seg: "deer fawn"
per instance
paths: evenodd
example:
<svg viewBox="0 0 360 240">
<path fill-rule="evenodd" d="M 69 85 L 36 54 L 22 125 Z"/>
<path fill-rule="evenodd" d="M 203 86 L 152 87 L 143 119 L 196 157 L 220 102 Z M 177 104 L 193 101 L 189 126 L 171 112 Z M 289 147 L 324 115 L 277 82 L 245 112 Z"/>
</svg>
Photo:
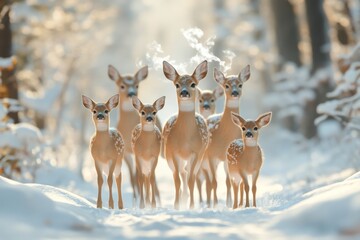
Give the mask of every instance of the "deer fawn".
<svg viewBox="0 0 360 240">
<path fill-rule="evenodd" d="M 206 119 L 215 113 L 215 101 L 224 94 L 223 89 L 219 86 L 212 91 L 210 90 L 201 90 L 198 88 L 199 113 Z M 203 201 L 202 194 L 202 184 L 205 179 L 206 179 L 206 187 L 209 188 L 210 186 L 210 179 L 208 175 L 208 171 L 205 169 L 209 170 L 209 166 L 208 162 L 203 160 L 199 171 L 196 177 L 196 182 L 198 189 L 199 193 L 200 203 L 204 202 Z"/>
<path fill-rule="evenodd" d="M 188 197 L 188 187 L 190 191 L 190 208 L 194 208 L 194 202 L 193 193 L 195 181 L 195 177 L 200 167 L 204 152 L 208 143 L 208 131 L 206 123 L 202 116 L 195 113 L 196 87 L 200 81 L 207 75 L 207 60 L 199 64 L 192 75 L 179 75 L 174 67 L 164 60 L 163 65 L 163 71 L 166 78 L 172 81 L 176 87 L 179 110 L 178 114 L 169 119 L 163 129 L 164 149 L 165 157 L 171 170 L 173 171 L 173 175 L 175 186 L 175 200 L 174 205 L 175 209 L 179 209 L 180 191 L 180 182 L 179 172 L 183 183 L 183 190 L 181 198 L 186 201 Z"/>
<path fill-rule="evenodd" d="M 123 206 L 121 187 L 121 180 L 122 176 L 121 171 L 122 162 L 124 151 L 124 143 L 121 134 L 115 129 L 109 128 L 110 123 L 110 119 L 109 115 L 111 110 L 117 106 L 119 102 L 119 96 L 117 93 L 105 103 L 96 103 L 91 99 L 83 95 L 82 98 L 83 105 L 93 113 L 93 121 L 95 125 L 96 131 L 91 140 L 90 146 L 91 154 L 94 160 L 97 174 L 98 189 L 97 208 L 102 208 L 102 201 L 101 192 L 103 181 L 102 173 L 106 173 L 109 190 L 109 208 L 114 208 L 114 204 L 112 194 L 113 174 L 115 175 L 118 193 L 118 208 L 122 210 Z"/>
<path fill-rule="evenodd" d="M 223 73 L 214 68 L 214 79 L 223 87 L 225 94 L 225 105 L 224 112 L 221 114 L 212 116 L 207 120 L 211 138 L 210 142 L 208 146 L 204 157 L 204 161 L 208 161 L 210 170 L 209 176 L 211 177 L 211 188 L 207 189 L 207 203 L 210 207 L 211 189 L 214 191 L 214 207 L 216 206 L 218 201 L 217 196 L 217 186 L 216 173 L 217 167 L 220 161 L 224 162 L 226 177 L 227 194 L 226 203 L 229 208 L 231 205 L 231 186 L 225 162 L 226 158 L 226 150 L 231 141 L 241 137 L 241 131 L 233 122 L 231 116 L 231 112 L 239 113 L 239 102 L 242 91 L 243 84 L 250 78 L 250 67 L 248 64 L 240 73 L 238 76 L 233 76 L 225 77 Z"/>
<path fill-rule="evenodd" d="M 141 120 L 141 124 L 138 124 L 134 129 L 132 133 L 132 148 L 135 155 L 136 166 L 138 173 L 138 180 L 140 192 L 140 208 L 145 208 L 143 188 L 145 182 L 146 198 L 146 204 L 150 206 L 150 186 L 151 184 L 152 208 L 156 208 L 155 193 L 155 172 L 161 147 L 161 133 L 158 127 L 155 125 L 157 112 L 163 108 L 165 103 L 165 97 L 162 97 L 156 100 L 152 105 L 148 104 L 144 105 L 136 96 L 133 96 L 132 101 L 134 108 L 138 111 Z"/>
<path fill-rule="evenodd" d="M 227 150 L 227 163 L 232 186 L 234 193 L 234 200 L 233 209 L 237 208 L 239 183 L 241 182 L 240 189 L 240 202 L 239 206 L 242 206 L 243 200 L 243 192 L 245 187 L 246 199 L 245 207 L 249 207 L 249 190 L 248 175 L 252 176 L 253 207 L 256 207 L 256 194 L 257 188 L 256 184 L 263 161 L 263 155 L 262 150 L 258 144 L 259 130 L 269 124 L 271 120 L 272 113 L 268 112 L 259 116 L 255 121 L 249 120 L 245 120 L 236 113 L 232 113 L 232 119 L 235 124 L 239 126 L 242 131 L 242 141 L 239 139 L 232 141 Z"/>
<path fill-rule="evenodd" d="M 121 104 L 119 106 L 119 119 L 118 123 L 117 128 L 122 135 L 125 143 L 125 149 L 124 158 L 129 170 L 130 176 L 130 182 L 133 189 L 133 199 L 135 202 L 138 191 L 137 179 L 136 175 L 137 175 L 135 164 L 134 155 L 131 145 L 132 134 L 132 130 L 140 123 L 140 119 L 138 114 L 135 110 L 132 104 L 132 97 L 137 96 L 138 92 L 139 83 L 147 78 L 148 72 L 148 67 L 146 66 L 142 68 L 133 76 L 125 75 L 127 76 L 121 76 L 119 72 L 112 65 L 108 65 L 108 75 L 117 85 L 119 89 L 120 100 Z M 158 128 L 161 129 L 160 121 L 157 119 L 156 123 Z M 156 184 L 156 194 L 158 198 L 160 198 L 158 189 Z"/>
</svg>

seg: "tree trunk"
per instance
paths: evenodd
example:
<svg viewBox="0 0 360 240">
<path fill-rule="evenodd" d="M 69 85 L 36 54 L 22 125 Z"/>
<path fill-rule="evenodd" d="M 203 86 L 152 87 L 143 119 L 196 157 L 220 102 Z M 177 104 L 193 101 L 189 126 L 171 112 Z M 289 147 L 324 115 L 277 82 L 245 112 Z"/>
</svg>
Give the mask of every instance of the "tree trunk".
<svg viewBox="0 0 360 240">
<path fill-rule="evenodd" d="M 0 58 L 8 58 L 12 57 L 12 36 L 10 18 L 10 1 L 0 0 Z M 1 72 L 1 77 L 3 84 L 7 91 L 6 97 L 13 99 L 18 99 L 18 88 L 17 81 L 14 75 L 14 70 L 13 66 L 8 68 L 4 68 Z M 13 121 L 15 123 L 19 122 L 18 112 L 9 112 L 8 115 Z"/>
<path fill-rule="evenodd" d="M 326 45 L 329 44 L 327 32 L 328 32 L 328 27 L 325 16 L 323 8 L 323 0 L 305 0 L 306 15 L 308 23 L 311 42 L 312 56 L 312 67 L 311 72 L 314 73 L 319 69 L 328 65 L 330 60 L 329 49 Z"/>
<path fill-rule="evenodd" d="M 301 65 L 300 56 L 300 52 L 298 47 L 299 41 L 299 34 L 298 27 L 295 14 L 294 9 L 291 3 L 287 0 L 270 0 L 270 20 L 272 23 L 274 31 L 273 42 L 276 48 L 280 58 L 278 67 L 280 70 L 284 63 L 289 62 L 295 63 L 297 66 Z"/>
</svg>

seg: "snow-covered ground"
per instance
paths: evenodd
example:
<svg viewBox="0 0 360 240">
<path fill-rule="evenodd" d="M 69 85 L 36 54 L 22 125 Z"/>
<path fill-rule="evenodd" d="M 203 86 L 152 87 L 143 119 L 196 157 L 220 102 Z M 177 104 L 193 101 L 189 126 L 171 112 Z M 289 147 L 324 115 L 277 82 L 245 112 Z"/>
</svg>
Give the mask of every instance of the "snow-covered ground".
<svg viewBox="0 0 360 240">
<path fill-rule="evenodd" d="M 276 136 L 278 129 L 275 127 L 263 132 L 262 142 L 266 155 L 266 161 L 258 185 L 258 208 L 232 210 L 225 207 L 225 186 L 223 168 L 219 168 L 219 191 L 220 203 L 217 209 L 208 209 L 198 203 L 194 210 L 173 210 L 174 191 L 172 175 L 164 160 L 160 160 L 157 171 L 157 177 L 161 191 L 162 207 L 142 210 L 132 206 L 130 187 L 125 175 L 123 190 L 125 210 L 107 210 L 107 188 L 103 188 L 105 209 L 96 209 L 97 189 L 95 179 L 85 182 L 80 179 L 77 174 L 65 168 L 56 168 L 44 165 L 38 172 L 36 184 L 22 184 L 0 177 L 0 222 L 2 239 L 39 239 L 43 238 L 58 239 L 74 238 L 86 239 L 121 239 L 125 238 L 142 239 L 158 239 L 163 238 L 184 239 L 319 239 L 360 238 L 360 172 L 357 173 L 339 158 L 330 160 L 328 156 L 334 156 L 334 150 L 325 151 L 332 143 L 323 144 L 315 147 L 309 141 L 307 146 L 290 134 L 283 133 Z M 89 174 L 93 176 L 96 172 L 89 168 Z"/>
</svg>

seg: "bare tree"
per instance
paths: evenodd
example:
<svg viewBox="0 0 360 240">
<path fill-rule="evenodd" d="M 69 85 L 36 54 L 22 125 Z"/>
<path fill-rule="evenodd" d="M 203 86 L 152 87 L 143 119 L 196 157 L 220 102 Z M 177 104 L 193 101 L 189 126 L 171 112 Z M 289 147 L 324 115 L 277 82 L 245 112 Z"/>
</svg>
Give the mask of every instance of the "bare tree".
<svg viewBox="0 0 360 240">
<path fill-rule="evenodd" d="M 9 0 L 0 0 L 0 58 L 12 58 L 12 38 L 10 16 L 11 6 Z M 1 74 L 2 84 L 6 89 L 7 91 L 4 97 L 6 97 L 14 99 L 18 99 L 18 86 L 17 81 L 14 75 L 14 69 L 15 68 L 11 67 L 6 68 L 2 69 Z M 15 123 L 19 122 L 18 112 L 14 112 L 10 111 L 8 115 Z"/>
</svg>

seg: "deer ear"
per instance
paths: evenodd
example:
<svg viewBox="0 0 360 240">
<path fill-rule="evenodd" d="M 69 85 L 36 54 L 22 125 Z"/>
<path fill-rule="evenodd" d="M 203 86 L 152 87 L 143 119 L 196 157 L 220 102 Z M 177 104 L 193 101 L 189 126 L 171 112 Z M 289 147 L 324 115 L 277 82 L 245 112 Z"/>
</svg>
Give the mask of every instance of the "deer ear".
<svg viewBox="0 0 360 240">
<path fill-rule="evenodd" d="M 178 79 L 179 75 L 176 70 L 171 64 L 166 61 L 163 61 L 163 70 L 164 74 L 168 80 L 174 81 L 177 77 Z"/>
<path fill-rule="evenodd" d="M 165 104 L 165 96 L 163 96 L 161 97 L 154 102 L 153 106 L 156 110 L 157 111 L 161 110 L 164 106 Z"/>
<path fill-rule="evenodd" d="M 140 111 L 140 110 L 143 106 L 142 102 L 140 100 L 137 96 L 133 96 L 132 99 L 132 104 L 134 108 L 138 111 Z"/>
<path fill-rule="evenodd" d="M 135 75 L 135 79 L 139 82 L 145 79 L 146 77 L 147 79 L 148 73 L 148 66 L 145 66 L 143 67 L 139 70 L 138 71 Z"/>
<path fill-rule="evenodd" d="M 196 68 L 192 76 L 198 81 L 199 81 L 206 77 L 208 69 L 208 62 L 205 60 L 199 64 Z"/>
<path fill-rule="evenodd" d="M 107 101 L 106 106 L 111 110 L 117 106 L 119 102 L 119 94 L 117 94 L 113 96 Z"/>
<path fill-rule="evenodd" d="M 108 68 L 108 74 L 109 78 L 116 82 L 120 81 L 121 77 L 119 73 L 115 67 L 111 65 L 109 65 Z"/>
<path fill-rule="evenodd" d="M 261 128 L 266 126 L 270 123 L 272 116 L 272 112 L 268 112 L 268 113 L 263 114 L 259 116 L 256 120 L 256 124 Z"/>
<path fill-rule="evenodd" d="M 82 102 L 85 107 L 91 110 L 95 107 L 96 104 L 95 103 L 92 99 L 84 95 L 82 95 Z"/>
<path fill-rule="evenodd" d="M 250 65 L 248 65 L 244 68 L 243 68 L 239 74 L 238 78 L 242 81 L 245 82 L 250 78 Z"/>
<path fill-rule="evenodd" d="M 222 85 L 225 83 L 225 77 L 223 73 L 216 68 L 214 68 L 214 78 L 216 81 L 217 82 Z"/>
<path fill-rule="evenodd" d="M 233 112 L 231 112 L 232 118 L 233 123 L 241 127 L 245 124 L 246 121 L 238 114 L 237 114 Z"/>
<path fill-rule="evenodd" d="M 224 93 L 223 89 L 219 86 L 217 87 L 213 90 L 213 95 L 214 95 L 216 99 L 222 96 Z"/>
</svg>

